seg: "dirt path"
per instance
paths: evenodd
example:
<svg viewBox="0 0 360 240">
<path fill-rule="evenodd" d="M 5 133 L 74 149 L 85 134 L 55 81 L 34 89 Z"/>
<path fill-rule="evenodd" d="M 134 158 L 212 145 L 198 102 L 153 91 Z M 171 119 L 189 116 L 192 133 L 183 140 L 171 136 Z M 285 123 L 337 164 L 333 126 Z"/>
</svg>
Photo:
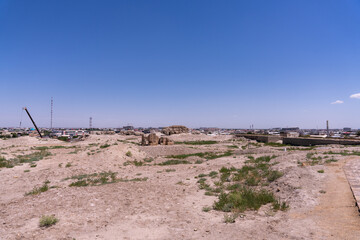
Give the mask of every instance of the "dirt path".
<svg viewBox="0 0 360 240">
<path fill-rule="evenodd" d="M 356 158 L 354 157 L 350 157 L 345 160 L 342 160 L 327 167 L 327 183 L 324 190 L 327 192 L 320 198 L 320 204 L 310 211 L 304 214 L 304 217 L 312 220 L 320 230 L 313 233 L 313 239 L 360 239 L 360 218 L 358 210 L 355 205 L 355 201 L 343 169 L 344 164 L 349 160 Z"/>
</svg>

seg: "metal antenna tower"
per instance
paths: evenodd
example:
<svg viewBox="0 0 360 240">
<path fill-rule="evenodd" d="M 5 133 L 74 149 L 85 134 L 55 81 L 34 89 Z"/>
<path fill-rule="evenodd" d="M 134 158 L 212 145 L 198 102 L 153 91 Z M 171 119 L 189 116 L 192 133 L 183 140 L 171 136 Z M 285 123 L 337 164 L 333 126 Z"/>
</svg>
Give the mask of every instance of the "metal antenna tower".
<svg viewBox="0 0 360 240">
<path fill-rule="evenodd" d="M 89 122 L 89 129 L 92 129 L 92 117 L 90 117 Z"/>
<path fill-rule="evenodd" d="M 54 128 L 53 127 L 53 97 L 51 97 L 51 116 L 50 129 Z"/>
</svg>

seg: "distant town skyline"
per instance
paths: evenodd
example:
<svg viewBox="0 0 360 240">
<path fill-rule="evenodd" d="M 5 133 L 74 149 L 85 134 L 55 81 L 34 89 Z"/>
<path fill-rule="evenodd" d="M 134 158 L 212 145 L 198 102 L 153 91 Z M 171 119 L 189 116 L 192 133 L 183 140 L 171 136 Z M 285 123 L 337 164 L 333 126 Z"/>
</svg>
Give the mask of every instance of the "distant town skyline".
<svg viewBox="0 0 360 240">
<path fill-rule="evenodd" d="M 332 129 L 341 129 L 345 127 L 360 128 L 360 21 L 360 2 L 355 0 L 289 1 L 285 0 L 227 1 L 200 0 L 196 1 L 105 1 L 24 1 L 0 0 L 0 127 L 18 127 L 22 117 L 23 127 L 31 127 L 31 123 L 22 112 L 22 107 L 28 107 L 39 127 L 50 127 L 50 100 L 54 98 L 53 127 L 89 127 L 89 118 L 93 117 L 93 127 L 120 127 L 130 124 L 137 127 L 184 125 L 189 127 L 250 128 L 297 127 L 305 129 L 325 129 L 327 119 Z"/>
</svg>

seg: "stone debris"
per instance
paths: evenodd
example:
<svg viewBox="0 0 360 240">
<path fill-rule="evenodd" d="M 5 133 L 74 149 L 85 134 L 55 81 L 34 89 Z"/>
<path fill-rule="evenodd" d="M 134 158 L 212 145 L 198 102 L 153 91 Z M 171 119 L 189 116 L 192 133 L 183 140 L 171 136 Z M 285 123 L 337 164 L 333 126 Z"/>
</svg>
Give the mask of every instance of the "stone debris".
<svg viewBox="0 0 360 240">
<path fill-rule="evenodd" d="M 147 137 L 144 135 L 142 135 L 141 145 L 143 146 L 147 146 L 147 145 L 151 146 L 155 146 L 160 144 L 161 145 L 173 145 L 174 143 L 174 141 L 166 137 L 162 137 L 160 138 L 154 133 L 152 133 L 147 136 Z"/>
<path fill-rule="evenodd" d="M 184 133 L 189 133 L 189 129 L 187 127 L 179 125 L 172 125 L 174 126 L 170 126 L 163 129 L 162 132 L 163 134 L 168 135 Z"/>
<path fill-rule="evenodd" d="M 161 137 L 159 140 L 159 144 L 162 145 L 174 145 L 174 141 L 170 139 L 165 137 Z"/>
<path fill-rule="evenodd" d="M 158 145 L 159 143 L 159 137 L 154 133 L 150 133 L 148 136 L 148 145 L 152 146 L 154 145 Z"/>
</svg>

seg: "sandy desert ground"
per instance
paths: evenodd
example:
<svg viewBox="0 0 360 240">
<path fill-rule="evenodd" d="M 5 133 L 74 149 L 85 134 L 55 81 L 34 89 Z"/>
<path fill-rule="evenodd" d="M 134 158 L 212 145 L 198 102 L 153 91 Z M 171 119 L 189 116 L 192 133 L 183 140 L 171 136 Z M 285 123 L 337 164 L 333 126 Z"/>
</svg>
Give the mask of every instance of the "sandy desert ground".
<svg viewBox="0 0 360 240">
<path fill-rule="evenodd" d="M 6 163 L 11 163 L 15 166 L 0 168 L 0 239 L 177 239 L 360 239 L 360 216 L 342 168 L 346 161 L 359 157 L 351 153 L 360 151 L 360 147 L 324 146 L 311 148 L 295 147 L 274 146 L 270 146 L 228 136 L 214 136 L 181 134 L 170 136 L 177 144 L 166 146 L 139 146 L 142 137 L 117 135 L 92 135 L 83 141 L 70 143 L 52 139 L 39 139 L 32 137 L 23 137 L 0 141 L 0 155 Z M 230 208 L 230 213 L 214 209 L 214 202 L 218 201 L 220 191 L 230 192 L 230 185 L 235 183 L 234 174 L 245 166 L 254 166 L 256 161 L 262 161 L 262 156 L 270 156 L 264 163 L 273 171 L 281 174 L 272 179 L 268 177 L 252 184 L 249 178 L 239 184 L 247 185 L 259 192 L 261 188 L 275 195 L 276 201 L 284 204 L 284 208 L 277 210 L 272 203 L 264 204 L 257 210 L 238 211 Z M 39 219 L 44 215 L 53 215 L 60 221 L 49 227 L 39 227 Z M 190 141 L 216 141 L 215 144 L 194 145 L 183 143 Z M 47 185 L 47 191 L 37 191 L 43 185 Z M 333 154 L 341 152 L 347 154 Z"/>
</svg>

